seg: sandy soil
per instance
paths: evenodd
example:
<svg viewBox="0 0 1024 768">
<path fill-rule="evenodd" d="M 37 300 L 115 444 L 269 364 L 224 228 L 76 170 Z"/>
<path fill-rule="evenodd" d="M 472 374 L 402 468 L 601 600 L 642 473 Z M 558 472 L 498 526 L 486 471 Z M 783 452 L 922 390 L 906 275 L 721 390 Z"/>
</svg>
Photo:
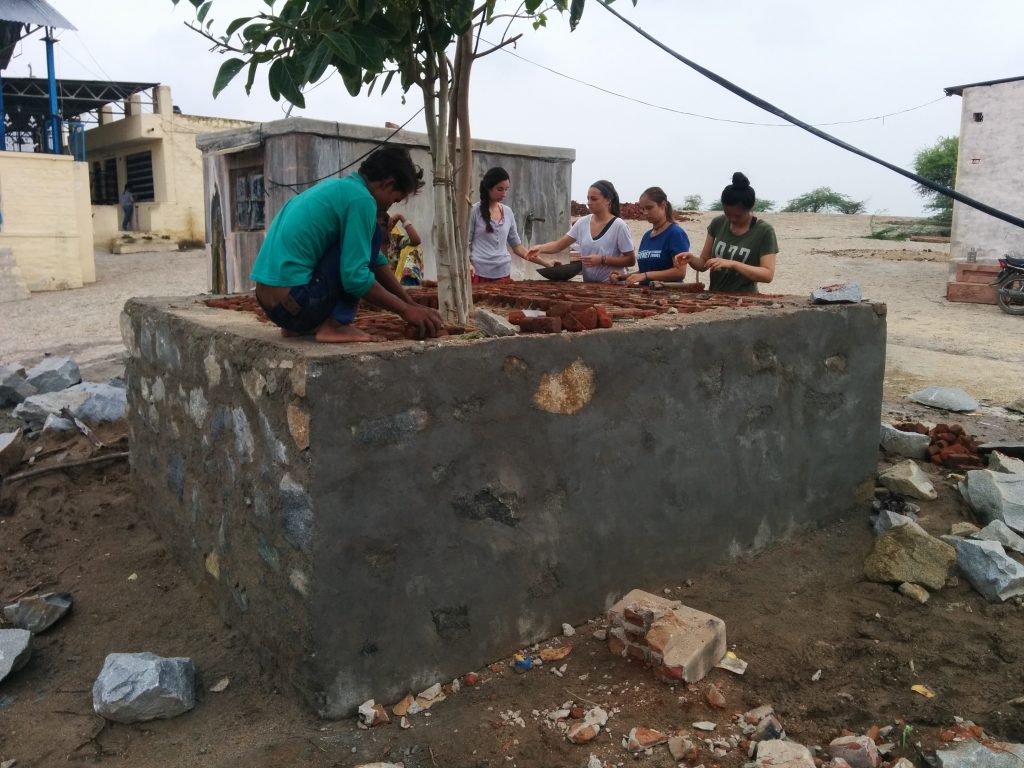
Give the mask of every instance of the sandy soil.
<svg viewBox="0 0 1024 768">
<path fill-rule="evenodd" d="M 867 513 L 716 570 L 678 573 L 670 584 L 648 585 L 725 619 L 731 645 L 751 666 L 742 678 L 718 669 L 699 684 L 671 688 L 654 681 L 648 669 L 612 656 L 592 635 L 600 619 L 551 644 L 574 643 L 563 678 L 543 668 L 518 676 L 504 664 L 480 671 L 483 684 L 457 692 L 401 730 L 396 723 L 361 732 L 352 721 L 320 722 L 260 672 L 255 655 L 219 617 L 208 594 L 185 578 L 146 522 L 146 510 L 130 491 L 124 461 L 55 473 L 8 485 L 0 498 L 0 596 L 5 602 L 27 591 L 66 590 L 75 593 L 75 608 L 65 620 L 38 638 L 30 665 L 0 684 L 0 760 L 16 759 L 18 768 L 76 763 L 158 768 L 185 766 L 352 766 L 377 760 L 403 762 L 407 768 L 584 766 L 591 752 L 613 766 L 633 762 L 619 741 L 634 726 L 690 731 L 698 719 L 719 723 L 715 737 L 732 734 L 731 715 L 761 704 L 773 703 L 791 738 L 809 746 L 823 745 L 846 729 L 862 734 L 873 725 L 911 726 L 908 740 L 894 752 L 923 766 L 921 752 L 935 747 L 955 716 L 971 718 L 998 736 L 1024 742 L 1024 709 L 1010 701 L 1024 694 L 1024 610 L 1018 601 L 990 606 L 964 582 L 939 591 L 922 607 L 886 586 L 864 582 L 861 566 L 872 542 Z M 997 404 L 1022 394 L 1024 350 L 989 330 L 1017 321 L 992 307 L 948 304 L 942 299 L 947 255 L 933 245 L 878 242 L 861 238 L 870 229 L 867 217 L 773 215 L 782 243 L 777 291 L 803 293 L 820 284 L 856 278 L 870 298 L 889 303 L 888 420 L 942 420 L 943 414 L 905 403 L 901 395 L 922 383 L 959 384 Z M 117 314 L 128 295 L 198 293 L 205 284 L 204 256 L 194 253 L 98 257 L 99 284 L 3 306 L 0 359 L 33 362 L 43 351 L 70 352 L 83 361 L 88 378 L 118 373 L 120 348 Z M 197 709 L 174 720 L 127 726 L 105 723 L 92 713 L 90 688 L 107 652 L 140 650 L 193 657 L 200 673 Z M 609 731 L 588 747 L 574 747 L 548 726 L 543 714 L 569 701 L 606 706 L 613 713 Z M 955 491 L 955 478 L 928 466 L 940 499 L 923 503 L 922 526 L 937 535 L 970 515 Z M 960 420 L 983 440 L 1024 437 L 1021 419 L 994 408 Z M 90 455 L 95 450 L 79 441 L 38 445 L 52 454 L 40 464 Z M 740 749 L 719 757 L 704 748 L 694 764 L 738 768 L 747 760 Z M 711 682 L 725 692 L 726 709 L 710 709 L 703 695 Z M 664 746 L 640 762 L 656 768 L 673 765 Z M 938 695 L 929 700 L 909 690 L 916 683 L 928 684 Z M 685 228 L 699 244 L 702 228 L 692 221 Z M 104 435 L 113 452 L 124 448 L 115 435 Z M 522 727 L 501 715 L 521 715 Z M 226 691 L 210 690 L 226 677 Z"/>
<path fill-rule="evenodd" d="M 1024 395 L 1024 339 L 1019 318 L 1006 315 L 994 306 L 946 302 L 944 295 L 950 268 L 947 245 L 874 240 L 864 237 L 872 232 L 872 217 L 819 214 L 770 214 L 768 219 L 777 229 L 781 250 L 776 280 L 766 291 L 802 295 L 819 286 L 842 281 L 859 281 L 867 298 L 888 304 L 888 335 L 886 397 L 893 400 L 930 383 L 961 387 L 986 403 L 1002 405 Z M 181 253 L 120 255 L 97 253 L 97 282 L 80 290 L 33 294 L 30 300 L 3 304 L 4 323 L 0 329 L 0 361 L 34 362 L 45 352 L 74 354 L 88 377 L 99 379 L 117 374 L 124 352 L 118 324 L 119 309 L 130 296 L 195 294 L 207 290 L 207 266 L 201 250 Z M 683 224 L 695 248 L 701 247 L 712 213 Z M 647 224 L 633 221 L 634 239 L 638 241 Z"/>
</svg>

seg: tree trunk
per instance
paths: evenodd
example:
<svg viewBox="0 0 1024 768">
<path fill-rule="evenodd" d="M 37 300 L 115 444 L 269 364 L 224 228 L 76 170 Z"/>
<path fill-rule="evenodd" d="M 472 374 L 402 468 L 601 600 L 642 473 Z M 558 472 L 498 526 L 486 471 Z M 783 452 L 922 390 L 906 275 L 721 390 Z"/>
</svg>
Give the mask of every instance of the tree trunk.
<svg viewBox="0 0 1024 768">
<path fill-rule="evenodd" d="M 453 215 L 455 207 L 453 184 L 452 161 L 448 151 L 449 89 L 446 54 L 441 50 L 433 56 L 422 88 L 424 94 L 429 142 L 433 161 L 434 231 L 437 252 L 438 308 L 447 322 L 463 325 L 467 324 L 472 302 L 472 295 L 468 272 L 468 258 L 458 251 Z"/>
<path fill-rule="evenodd" d="M 470 128 L 469 107 L 470 77 L 474 57 L 473 50 L 473 32 L 470 28 L 459 37 L 454 67 L 455 72 L 452 105 L 451 126 L 457 130 L 458 138 L 457 152 L 454 138 L 455 130 L 449 130 L 450 142 L 450 152 L 453 158 L 457 157 L 454 192 L 456 233 L 461 250 L 468 261 L 468 224 L 473 192 L 472 182 L 473 176 L 472 139 Z"/>
</svg>

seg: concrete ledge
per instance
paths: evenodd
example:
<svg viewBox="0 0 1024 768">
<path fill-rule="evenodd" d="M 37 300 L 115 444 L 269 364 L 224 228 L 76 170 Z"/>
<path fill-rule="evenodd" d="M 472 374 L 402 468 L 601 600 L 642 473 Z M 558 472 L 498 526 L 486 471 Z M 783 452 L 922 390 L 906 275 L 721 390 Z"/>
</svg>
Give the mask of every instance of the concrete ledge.
<svg viewBox="0 0 1024 768">
<path fill-rule="evenodd" d="M 168 252 L 180 250 L 177 243 L 173 240 L 156 237 L 149 239 L 140 237 L 133 238 L 133 242 L 128 242 L 120 238 L 114 240 L 111 244 L 110 253 L 121 254 L 127 254 L 147 252 Z"/>
<path fill-rule="evenodd" d="M 130 300 L 125 309 L 133 483 L 139 503 L 191 575 L 206 582 L 225 617 L 260 651 L 263 661 L 325 717 L 346 716 L 368 697 L 387 702 L 492 661 L 604 611 L 632 587 L 658 588 L 666 582 L 866 508 L 875 478 L 885 344 L 884 307 L 869 304 L 812 307 L 803 299 L 779 299 L 745 307 L 654 317 L 610 329 L 566 335 L 329 346 L 282 337 L 248 313 L 209 308 L 196 298 Z"/>
</svg>

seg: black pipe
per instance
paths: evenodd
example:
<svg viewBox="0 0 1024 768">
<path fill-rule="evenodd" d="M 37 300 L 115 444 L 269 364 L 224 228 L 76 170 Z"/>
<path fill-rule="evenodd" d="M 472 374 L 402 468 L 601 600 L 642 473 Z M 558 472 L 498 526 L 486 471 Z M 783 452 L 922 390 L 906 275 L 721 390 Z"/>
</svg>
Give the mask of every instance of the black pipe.
<svg viewBox="0 0 1024 768">
<path fill-rule="evenodd" d="M 681 55 L 664 44 L 621 15 L 603 0 L 599 3 L 621 21 L 667 53 L 711 80 L 756 106 L 777 116 L 837 146 L 887 168 L 945 196 L 1019 227 L 1024 228 L 1024 220 L 1018 217 L 995 208 L 933 181 L 874 156 L 820 130 L 790 115 L 784 111 Z"/>
</svg>

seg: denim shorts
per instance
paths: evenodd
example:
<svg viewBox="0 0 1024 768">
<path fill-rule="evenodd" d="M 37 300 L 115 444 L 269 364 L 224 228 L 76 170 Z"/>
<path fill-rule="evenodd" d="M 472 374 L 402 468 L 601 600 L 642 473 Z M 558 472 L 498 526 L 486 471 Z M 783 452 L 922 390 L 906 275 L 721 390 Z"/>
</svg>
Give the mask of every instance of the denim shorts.
<svg viewBox="0 0 1024 768">
<path fill-rule="evenodd" d="M 297 333 L 310 333 L 330 317 L 344 325 L 352 323 L 355 318 L 359 298 L 345 292 L 342 288 L 340 274 L 340 252 L 338 246 L 328 249 L 315 266 L 307 284 L 291 287 L 286 299 L 272 309 L 259 302 L 269 319 L 281 328 Z"/>
</svg>

